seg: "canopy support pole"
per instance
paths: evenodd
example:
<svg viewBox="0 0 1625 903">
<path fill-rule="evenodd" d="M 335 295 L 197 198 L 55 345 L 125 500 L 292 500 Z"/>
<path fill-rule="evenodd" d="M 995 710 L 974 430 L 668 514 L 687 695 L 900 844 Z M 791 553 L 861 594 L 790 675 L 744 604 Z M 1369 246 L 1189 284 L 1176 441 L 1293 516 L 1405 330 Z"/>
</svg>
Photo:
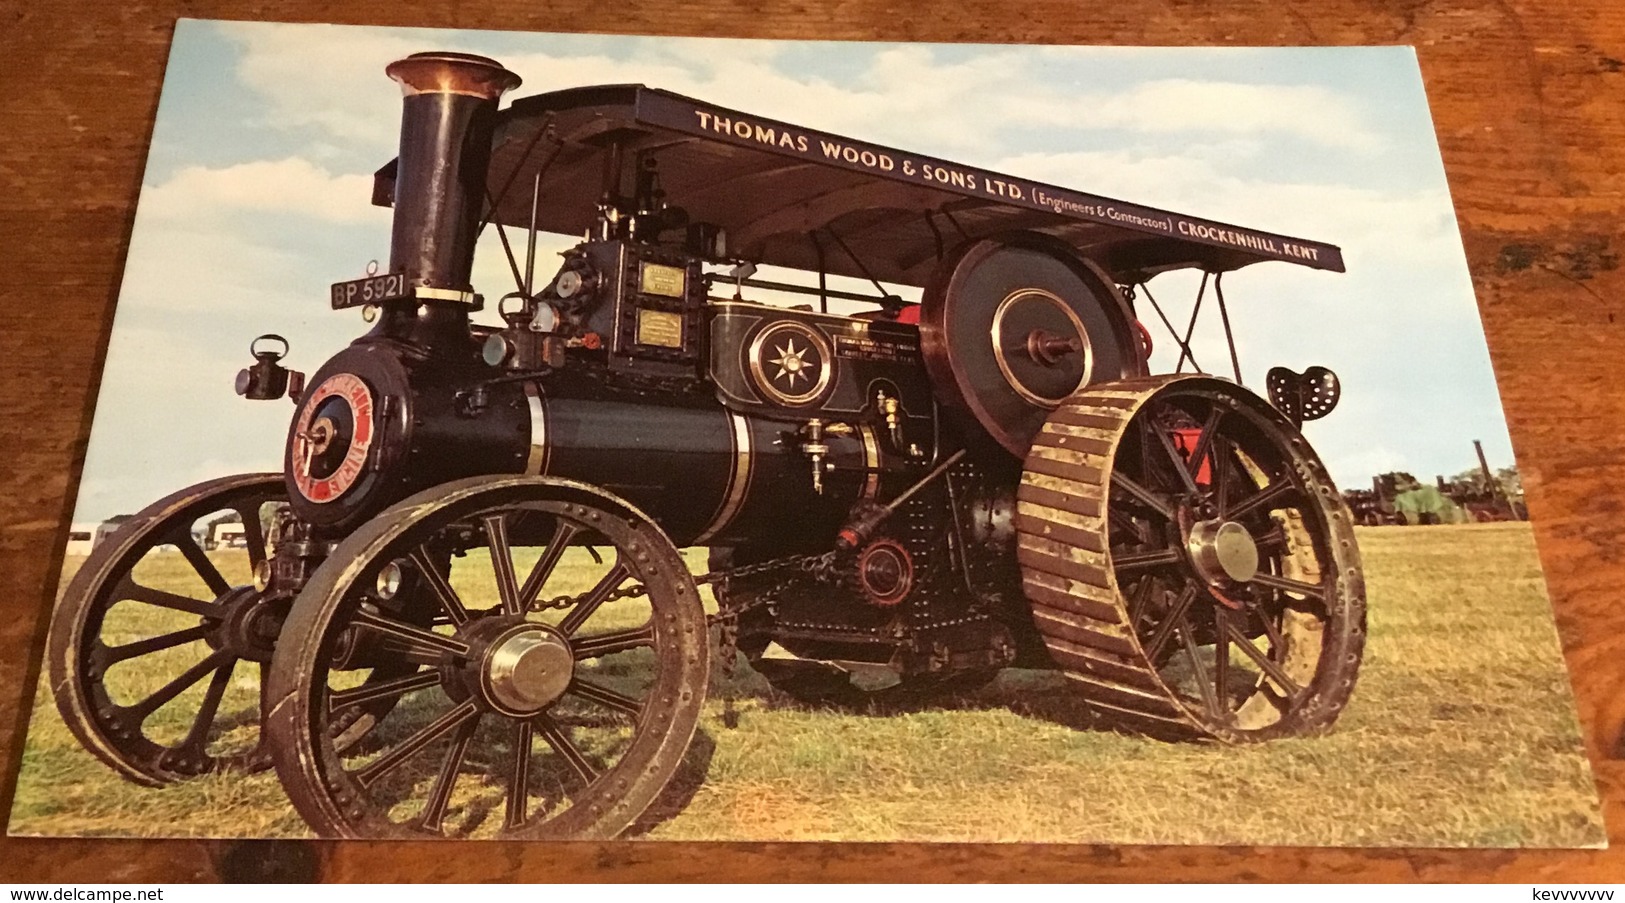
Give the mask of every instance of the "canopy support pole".
<svg viewBox="0 0 1625 903">
<path fill-rule="evenodd" d="M 935 222 L 935 217 L 933 211 L 927 210 L 925 213 L 925 220 L 933 236 L 934 242 L 936 260 L 940 263 L 944 258 L 945 251 L 944 240 L 941 232 Z"/>
<path fill-rule="evenodd" d="M 514 182 L 539 141 L 545 136 L 553 141 L 553 152 L 539 169 L 539 173 L 545 173 L 564 145 L 555 139 L 553 127 L 553 114 L 550 112 L 545 115 L 541 124 L 521 154 L 519 161 L 511 171 L 502 188 L 493 196 L 487 187 L 487 196 L 490 206 L 475 232 L 476 238 L 492 220 L 499 205 L 506 197 Z"/>
<path fill-rule="evenodd" d="M 1181 356 L 1176 365 L 1175 374 L 1182 372 L 1183 363 L 1188 356 L 1195 371 L 1199 373 L 1203 372 L 1197 364 L 1189 346 L 1204 298 L 1209 279 L 1211 274 L 1204 270 L 1201 283 L 1184 338 L 1180 340 Z"/>
<path fill-rule="evenodd" d="M 880 295 L 878 301 L 889 316 L 894 317 L 902 305 L 901 300 L 890 294 L 862 261 L 830 226 L 826 225 L 823 228 L 870 282 L 874 285 Z"/>
<path fill-rule="evenodd" d="M 1215 273 L 1213 283 L 1234 373 L 1235 381 L 1238 386 L 1244 385 L 1232 329 L 1227 312 L 1226 304 L 1222 291 L 1221 285 L 1223 272 Z"/>
<path fill-rule="evenodd" d="M 806 233 L 814 249 L 818 267 L 820 312 L 828 314 L 827 276 L 827 269 L 824 250 L 819 240 L 818 240 L 816 229 Z"/>
<path fill-rule="evenodd" d="M 1182 349 L 1182 358 L 1188 355 L 1197 371 L 1202 372 L 1188 345 L 1181 341 L 1180 336 L 1168 317 L 1150 291 L 1147 282 L 1138 283 L 1138 288 L 1148 299 L 1172 338 Z"/>
</svg>

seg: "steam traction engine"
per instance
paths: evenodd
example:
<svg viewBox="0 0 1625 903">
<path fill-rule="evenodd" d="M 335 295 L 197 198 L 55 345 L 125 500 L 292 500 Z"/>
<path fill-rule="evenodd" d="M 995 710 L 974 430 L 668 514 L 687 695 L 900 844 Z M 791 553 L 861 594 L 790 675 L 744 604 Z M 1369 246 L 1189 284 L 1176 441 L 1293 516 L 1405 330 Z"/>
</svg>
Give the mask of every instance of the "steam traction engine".
<svg viewBox="0 0 1625 903">
<path fill-rule="evenodd" d="M 1334 375 L 1271 371 L 1268 402 L 1225 378 L 1146 372 L 1151 338 L 1135 317 L 1155 273 L 1198 267 L 1224 315 L 1221 274 L 1266 259 L 1341 270 L 1338 249 L 1095 197 L 748 116 L 636 85 L 575 89 L 497 104 L 519 79 L 489 59 L 438 52 L 398 60 L 387 71 L 405 90 L 400 156 L 377 173 L 374 201 L 395 208 L 389 269 L 333 287 L 334 308 L 365 307 L 372 328 L 307 379 L 281 366 L 285 345 L 262 340 L 236 388 L 249 399 L 295 398 L 283 473 L 234 476 L 188 488 L 150 506 L 92 554 L 71 583 L 53 625 L 49 673 L 61 714 L 85 747 L 133 781 L 158 786 L 222 768 L 276 768 L 297 810 L 324 836 L 612 836 L 635 824 L 672 777 L 691 740 L 706 696 L 716 623 L 725 660 L 739 652 L 783 693 L 837 705 L 976 687 L 1006 666 L 1061 669 L 1083 702 L 1113 723 L 1160 737 L 1255 741 L 1327 729 L 1350 695 L 1364 640 L 1363 583 L 1349 513 L 1297 427 L 1336 404 Z M 495 302 L 503 326 L 471 325 L 474 240 L 487 226 L 497 229 L 517 289 Z M 549 281 L 534 277 L 537 232 L 584 235 Z M 240 518 L 245 548 L 203 551 L 199 525 Z M 817 273 L 817 285 L 755 278 L 758 263 Z M 708 546 L 711 568 L 697 583 L 678 550 Z M 870 279 L 875 296 L 830 289 L 828 274 Z M 799 292 L 796 307 L 746 301 L 745 293 Z M 885 292 L 885 283 L 924 286 L 917 306 Z M 829 300 L 872 302 L 856 314 L 829 313 Z M 699 585 L 710 584 L 721 608 L 708 619 Z"/>
</svg>

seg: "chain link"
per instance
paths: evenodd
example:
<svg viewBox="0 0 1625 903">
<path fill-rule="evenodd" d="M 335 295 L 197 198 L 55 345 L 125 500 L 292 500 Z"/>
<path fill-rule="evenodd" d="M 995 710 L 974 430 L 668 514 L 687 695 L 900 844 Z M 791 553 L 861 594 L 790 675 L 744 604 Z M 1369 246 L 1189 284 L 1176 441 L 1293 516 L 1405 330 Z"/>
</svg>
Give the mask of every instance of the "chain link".
<svg viewBox="0 0 1625 903">
<path fill-rule="evenodd" d="M 820 576 L 825 575 L 836 557 L 834 551 L 818 555 L 804 555 L 788 556 L 730 569 L 708 572 L 695 578 L 695 586 L 704 586 L 736 578 L 742 578 L 793 566 L 804 572 Z M 585 598 L 587 593 L 573 595 L 567 594 L 545 600 L 539 599 L 530 604 L 528 611 L 533 612 L 570 608 Z M 604 603 L 647 595 L 647 587 L 641 583 L 610 592 L 604 599 Z M 768 602 L 772 594 L 763 594 L 749 606 L 713 616 L 707 621 L 714 623 L 730 614 L 735 617 Z M 719 605 L 726 607 L 719 598 Z"/>
<path fill-rule="evenodd" d="M 588 595 L 584 593 L 575 595 L 561 595 L 550 600 L 543 600 L 539 599 L 531 603 L 528 610 L 534 613 L 554 609 L 564 609 L 572 607 L 578 602 L 584 599 Z M 604 603 L 630 598 L 640 597 L 647 594 L 647 588 L 642 584 L 635 584 L 629 587 L 611 592 L 604 600 Z"/>
<path fill-rule="evenodd" d="M 723 594 L 717 594 L 719 612 L 707 619 L 708 624 L 719 627 L 719 640 L 717 652 L 724 689 L 723 694 L 724 709 L 723 722 L 729 728 L 735 727 L 738 720 L 731 681 L 737 667 L 739 622 L 742 615 L 771 604 L 781 590 L 794 580 L 790 576 L 771 588 L 753 594 L 752 601 L 735 607 Z M 753 576 L 772 571 L 791 568 L 821 579 L 831 574 L 837 553 L 831 551 L 818 555 L 788 556 L 701 575 L 695 582 L 700 585 L 713 584 L 732 579 Z"/>
<path fill-rule="evenodd" d="M 696 585 L 706 585 L 729 579 L 749 577 L 766 572 L 794 566 L 804 572 L 820 576 L 824 575 L 836 557 L 836 553 L 832 551 L 817 555 L 795 555 L 772 559 L 757 563 L 703 574 L 695 578 Z"/>
<path fill-rule="evenodd" d="M 721 675 L 725 682 L 731 680 L 736 668 L 739 619 L 742 615 L 773 602 L 778 592 L 792 581 L 787 579 L 765 591 L 756 593 L 748 604 L 737 606 L 730 605 L 724 594 L 717 594 L 719 612 L 707 617 L 707 625 L 719 627 L 718 655 L 721 663 Z M 696 586 L 714 585 L 733 579 L 749 577 L 790 568 L 823 579 L 831 574 L 838 553 L 831 551 L 822 554 L 786 556 L 740 567 L 708 572 L 695 578 Z M 571 608 L 586 598 L 590 593 L 562 595 L 546 600 L 536 600 L 527 609 L 532 612 Z M 647 595 L 647 586 L 640 583 L 610 592 L 603 603 Z M 732 690 L 724 692 L 724 723 L 731 728 L 738 722 L 733 706 Z"/>
</svg>

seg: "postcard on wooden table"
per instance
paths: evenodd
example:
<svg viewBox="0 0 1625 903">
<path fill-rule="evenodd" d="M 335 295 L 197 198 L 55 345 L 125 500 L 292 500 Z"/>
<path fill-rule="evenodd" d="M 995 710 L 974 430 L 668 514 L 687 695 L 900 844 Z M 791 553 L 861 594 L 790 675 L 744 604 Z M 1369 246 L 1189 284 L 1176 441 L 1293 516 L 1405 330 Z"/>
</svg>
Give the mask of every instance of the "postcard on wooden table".
<svg viewBox="0 0 1625 903">
<path fill-rule="evenodd" d="M 176 26 L 9 831 L 50 836 L 585 838 L 1587 847 L 1605 843 L 1599 809 L 1415 57 L 1410 48 L 1130 48 L 809 43 L 186 21 Z"/>
</svg>

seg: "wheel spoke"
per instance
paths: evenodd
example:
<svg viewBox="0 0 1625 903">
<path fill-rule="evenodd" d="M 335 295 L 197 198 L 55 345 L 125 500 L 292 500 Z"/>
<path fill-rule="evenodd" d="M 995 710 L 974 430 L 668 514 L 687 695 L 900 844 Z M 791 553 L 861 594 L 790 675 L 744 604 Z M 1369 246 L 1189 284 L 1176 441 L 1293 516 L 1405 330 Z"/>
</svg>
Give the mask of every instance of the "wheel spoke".
<svg viewBox="0 0 1625 903">
<path fill-rule="evenodd" d="M 636 715 L 642 710 L 642 704 L 637 700 L 576 676 L 566 691 L 609 708 Z"/>
<path fill-rule="evenodd" d="M 1146 656 L 1148 660 L 1155 661 L 1171 638 L 1175 629 L 1197 595 L 1197 588 L 1188 581 L 1183 590 L 1173 603 L 1165 616 L 1159 623 L 1151 639 L 1146 645 Z"/>
<path fill-rule="evenodd" d="M 457 728 L 445 758 L 432 786 L 419 820 L 419 826 L 422 830 L 437 834 L 441 833 L 444 819 L 468 747 L 479 722 L 478 716 L 463 721 Z"/>
<path fill-rule="evenodd" d="M 547 714 L 544 713 L 535 717 L 534 722 L 545 740 L 569 765 L 585 784 L 590 786 L 599 774 L 598 770 L 573 743 L 559 724 Z"/>
<path fill-rule="evenodd" d="M 528 720 L 514 723 L 514 759 L 507 795 L 504 828 L 510 830 L 522 827 L 528 818 L 528 790 L 533 726 Z"/>
<path fill-rule="evenodd" d="M 607 656 L 639 648 L 652 647 L 654 640 L 654 628 L 652 623 L 646 623 L 640 627 L 585 636 L 572 641 L 570 645 L 577 661 Z"/>
<path fill-rule="evenodd" d="M 1157 579 L 1149 575 L 1141 578 L 1129 607 L 1129 624 L 1131 629 L 1135 629 L 1143 617 Z"/>
<path fill-rule="evenodd" d="M 468 611 L 447 579 L 435 564 L 426 549 L 420 547 L 411 551 L 410 558 L 432 591 L 453 625 L 460 626 L 466 623 L 470 618 Z"/>
<path fill-rule="evenodd" d="M 1232 624 L 1227 622 L 1225 627 L 1226 632 L 1240 649 L 1263 670 L 1268 677 L 1290 698 L 1297 699 L 1305 690 L 1287 675 L 1280 665 L 1267 656 Z"/>
<path fill-rule="evenodd" d="M 168 649 L 205 638 L 213 629 L 211 625 L 202 624 L 189 628 L 139 641 L 113 646 L 103 646 L 98 654 L 105 666 Z"/>
<path fill-rule="evenodd" d="M 1275 504 L 1294 492 L 1296 488 L 1291 482 L 1285 479 L 1278 479 L 1266 487 L 1237 503 L 1226 512 L 1225 516 L 1231 520 L 1238 520 L 1261 507 Z"/>
<path fill-rule="evenodd" d="M 553 536 L 549 539 L 544 552 L 533 567 L 519 595 L 522 611 L 534 603 L 573 538 L 584 529 L 561 518 L 557 522 Z"/>
<path fill-rule="evenodd" d="M 115 597 L 188 613 L 213 620 L 219 620 L 222 615 L 221 610 L 208 601 L 200 600 L 136 583 L 127 575 L 115 591 Z"/>
<path fill-rule="evenodd" d="M 1215 695 L 1224 705 L 1224 711 L 1228 712 L 1230 699 L 1228 691 L 1229 657 L 1230 638 L 1228 633 L 1229 623 L 1228 613 L 1223 605 L 1213 607 L 1215 627 L 1215 651 L 1213 680 Z"/>
<path fill-rule="evenodd" d="M 1173 547 L 1142 552 L 1113 553 L 1111 557 L 1112 566 L 1120 573 L 1126 571 L 1139 570 L 1164 565 L 1176 563 L 1180 560 L 1180 553 Z"/>
<path fill-rule="evenodd" d="M 1218 424 L 1223 415 L 1223 409 L 1215 406 L 1204 424 L 1195 444 L 1188 462 L 1188 472 L 1193 479 L 1199 475 L 1203 459 L 1208 455 Z M 1210 486 L 1212 486 L 1212 476 L 1210 468 Z"/>
<path fill-rule="evenodd" d="M 1232 480 L 1233 469 L 1232 453 L 1230 443 L 1221 436 L 1215 436 L 1212 441 L 1210 457 L 1212 464 L 1210 476 L 1210 487 L 1218 518 L 1227 520 L 1230 516 L 1228 501 Z"/>
<path fill-rule="evenodd" d="M 142 720 L 195 684 L 206 674 L 234 659 L 229 653 L 223 650 L 215 650 L 211 654 L 170 681 L 142 701 L 123 710 Z"/>
<path fill-rule="evenodd" d="M 1196 688 L 1210 714 L 1217 718 L 1225 714 L 1219 708 L 1207 670 L 1201 659 L 1188 620 L 1181 618 L 1181 626 L 1177 628 L 1182 648 L 1190 663 Z"/>
<path fill-rule="evenodd" d="M 212 592 L 218 596 L 227 593 L 232 588 L 189 532 L 182 532 L 171 539 Z"/>
<path fill-rule="evenodd" d="M 442 675 L 440 670 L 431 668 L 411 674 L 374 683 L 369 682 L 350 689 L 328 692 L 328 710 L 330 715 L 348 707 L 383 699 L 397 698 L 415 690 L 442 685 Z"/>
<path fill-rule="evenodd" d="M 1140 522 L 1136 521 L 1130 514 L 1117 507 L 1112 507 L 1108 514 L 1108 517 L 1112 527 L 1127 534 L 1136 544 L 1145 542 L 1144 532 L 1141 528 Z"/>
<path fill-rule="evenodd" d="M 570 636 L 608 599 L 609 595 L 631 576 L 630 570 L 618 559 L 611 568 L 587 596 L 577 603 L 566 618 L 561 621 L 557 629 L 566 636 Z"/>
<path fill-rule="evenodd" d="M 1285 550 L 1287 545 L 1287 539 L 1285 531 L 1278 525 L 1253 539 L 1258 550 Z"/>
<path fill-rule="evenodd" d="M 1271 644 L 1272 650 L 1284 656 L 1285 644 L 1284 639 L 1278 628 L 1265 613 L 1259 612 L 1258 619 L 1263 626 L 1265 633 Z"/>
<path fill-rule="evenodd" d="M 238 659 L 232 658 L 219 667 L 205 692 L 204 697 L 194 718 L 192 726 L 180 747 L 202 753 L 208 737 L 208 732 L 214 721 L 224 694 L 228 687 Z"/>
<path fill-rule="evenodd" d="M 1248 583 L 1277 590 L 1295 593 L 1319 600 L 1324 600 L 1326 595 L 1324 586 L 1265 573 L 1257 573 Z"/>
<path fill-rule="evenodd" d="M 1169 460 L 1173 469 L 1177 474 L 1184 491 L 1194 496 L 1199 492 L 1189 468 L 1189 463 L 1174 445 L 1172 436 L 1168 430 L 1160 428 L 1151 418 L 1142 421 L 1145 430 L 1153 434 Z"/>
<path fill-rule="evenodd" d="M 256 567 L 266 560 L 267 554 L 266 537 L 257 507 L 235 509 L 242 518 L 244 530 L 244 539 L 251 562 Z"/>
<path fill-rule="evenodd" d="M 471 700 L 465 700 L 370 763 L 350 774 L 363 789 L 380 780 L 426 746 L 445 734 L 478 715 L 477 705 Z"/>
<path fill-rule="evenodd" d="M 358 610 L 351 621 L 353 625 L 371 630 L 403 643 L 406 651 L 424 654 L 432 657 L 442 653 L 450 653 L 457 656 L 466 656 L 470 650 L 466 642 L 363 610 Z"/>
<path fill-rule="evenodd" d="M 483 519 L 490 556 L 495 573 L 498 591 L 504 614 L 518 615 L 523 613 L 520 603 L 520 596 L 507 535 L 506 516 L 501 513 L 486 515 Z"/>
<path fill-rule="evenodd" d="M 1174 520 L 1174 511 L 1170 504 L 1155 493 L 1120 471 L 1114 471 L 1110 477 L 1110 483 L 1113 488 L 1119 488 L 1141 504 L 1166 520 Z"/>
</svg>

